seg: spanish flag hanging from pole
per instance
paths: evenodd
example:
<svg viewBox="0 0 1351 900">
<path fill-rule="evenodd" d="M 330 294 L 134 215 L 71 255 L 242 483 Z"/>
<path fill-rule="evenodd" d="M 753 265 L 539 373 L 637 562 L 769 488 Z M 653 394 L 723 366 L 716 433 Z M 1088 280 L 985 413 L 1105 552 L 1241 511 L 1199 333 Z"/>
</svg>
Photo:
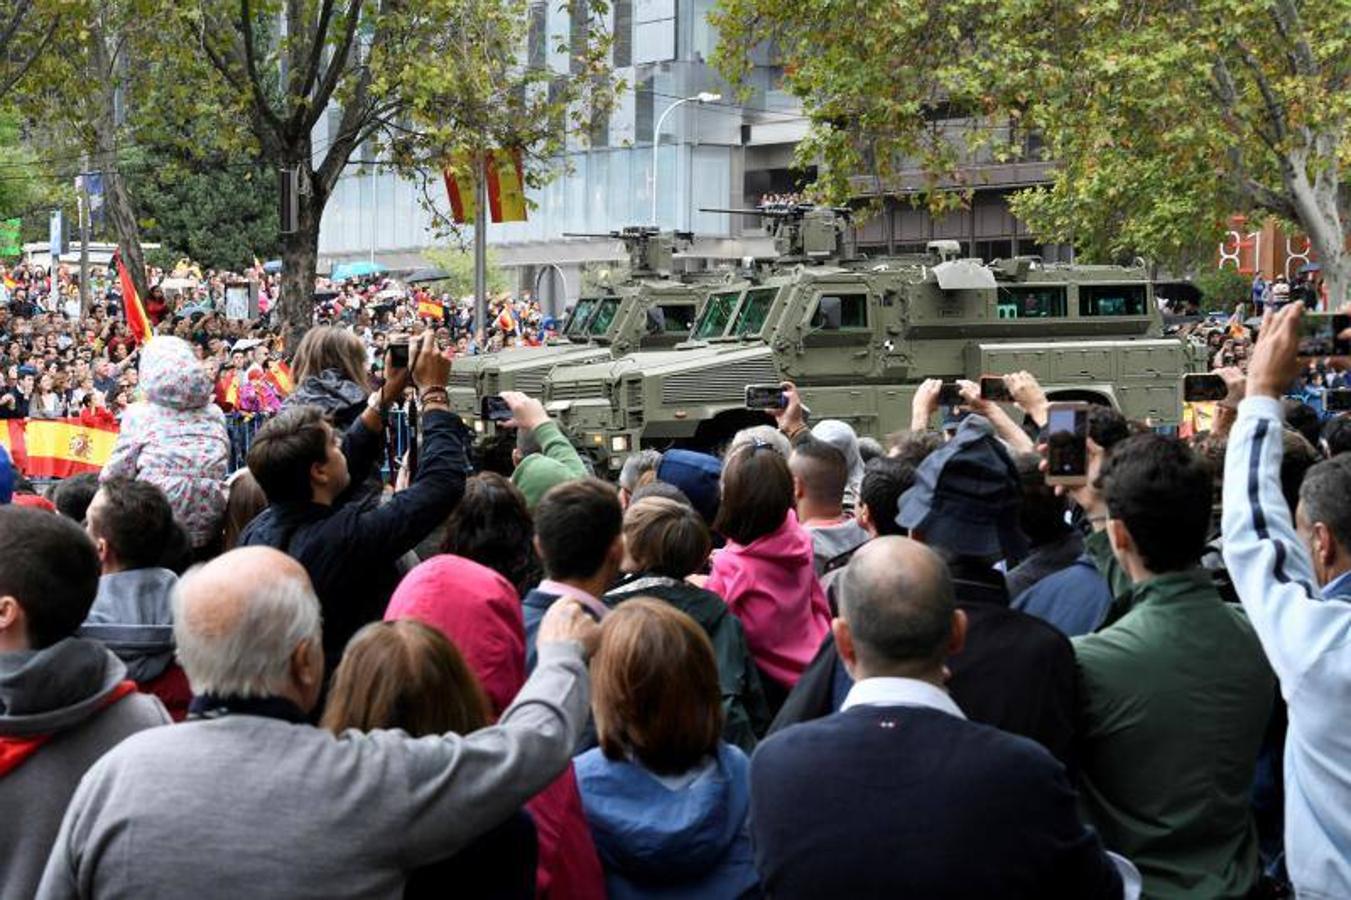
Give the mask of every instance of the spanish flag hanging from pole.
<svg viewBox="0 0 1351 900">
<path fill-rule="evenodd" d="M 130 331 L 140 345 L 146 343 L 154 336 L 153 328 L 127 269 L 120 255 L 120 251 L 115 251 L 113 257 L 117 272 L 123 300 L 124 314 Z"/>
<path fill-rule="evenodd" d="M 491 222 L 498 223 L 528 220 L 521 152 L 513 149 L 499 149 L 488 153 L 486 162 L 487 194 Z M 476 178 L 477 170 L 474 154 L 458 154 L 443 173 L 454 221 L 458 224 L 471 224 L 475 217 Z"/>
</svg>

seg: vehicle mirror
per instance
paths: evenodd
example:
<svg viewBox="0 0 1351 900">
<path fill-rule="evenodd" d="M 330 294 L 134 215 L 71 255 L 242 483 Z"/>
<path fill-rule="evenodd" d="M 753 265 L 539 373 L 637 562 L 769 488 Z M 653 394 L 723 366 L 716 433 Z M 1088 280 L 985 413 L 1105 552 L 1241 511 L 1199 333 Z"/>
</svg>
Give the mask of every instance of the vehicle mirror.
<svg viewBox="0 0 1351 900">
<path fill-rule="evenodd" d="M 819 299 L 817 309 L 812 321 L 813 328 L 824 330 L 839 330 L 841 326 L 842 314 L 842 299 L 834 296 L 823 296 Z"/>
</svg>

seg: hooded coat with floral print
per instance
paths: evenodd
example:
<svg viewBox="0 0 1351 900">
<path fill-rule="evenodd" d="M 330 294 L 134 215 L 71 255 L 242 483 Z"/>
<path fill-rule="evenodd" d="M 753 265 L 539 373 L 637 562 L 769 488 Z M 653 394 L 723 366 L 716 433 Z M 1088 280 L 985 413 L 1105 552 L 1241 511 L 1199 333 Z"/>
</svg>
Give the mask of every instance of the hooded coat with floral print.
<svg viewBox="0 0 1351 900">
<path fill-rule="evenodd" d="M 154 483 L 165 492 L 178 522 L 185 529 L 194 548 L 213 542 L 221 529 L 225 506 L 223 487 L 230 455 L 230 443 L 223 412 L 212 402 L 214 384 L 188 343 L 172 336 L 157 336 L 144 347 L 138 371 L 146 399 L 128 408 L 121 421 L 120 433 L 111 455 L 100 476 L 101 481 L 120 476 Z"/>
</svg>

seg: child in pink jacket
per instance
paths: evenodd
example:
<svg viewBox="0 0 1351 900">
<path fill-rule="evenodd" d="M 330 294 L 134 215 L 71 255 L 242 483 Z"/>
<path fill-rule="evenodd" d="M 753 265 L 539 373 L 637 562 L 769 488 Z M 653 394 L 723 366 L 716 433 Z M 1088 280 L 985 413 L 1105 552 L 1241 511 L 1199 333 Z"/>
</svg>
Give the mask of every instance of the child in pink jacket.
<svg viewBox="0 0 1351 900">
<path fill-rule="evenodd" d="M 754 442 L 734 451 L 727 459 L 722 476 L 722 498 L 714 528 L 728 540 L 727 546 L 714 555 L 706 588 L 721 596 L 742 624 L 750 651 L 762 673 L 787 691 L 792 688 L 829 631 L 830 617 L 828 602 L 814 571 L 812 541 L 795 516 L 793 482 L 786 460 L 766 442 Z"/>
</svg>

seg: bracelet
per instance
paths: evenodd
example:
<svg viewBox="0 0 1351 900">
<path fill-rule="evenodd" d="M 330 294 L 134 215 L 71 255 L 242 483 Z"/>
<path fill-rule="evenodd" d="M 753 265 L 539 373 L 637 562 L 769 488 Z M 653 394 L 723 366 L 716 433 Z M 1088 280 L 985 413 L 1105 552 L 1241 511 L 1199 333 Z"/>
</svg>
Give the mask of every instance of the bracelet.
<svg viewBox="0 0 1351 900">
<path fill-rule="evenodd" d="M 422 390 L 419 395 L 419 401 L 424 405 L 431 403 L 437 403 L 449 406 L 449 397 L 448 392 L 445 388 L 439 387 L 433 387 Z"/>
</svg>

